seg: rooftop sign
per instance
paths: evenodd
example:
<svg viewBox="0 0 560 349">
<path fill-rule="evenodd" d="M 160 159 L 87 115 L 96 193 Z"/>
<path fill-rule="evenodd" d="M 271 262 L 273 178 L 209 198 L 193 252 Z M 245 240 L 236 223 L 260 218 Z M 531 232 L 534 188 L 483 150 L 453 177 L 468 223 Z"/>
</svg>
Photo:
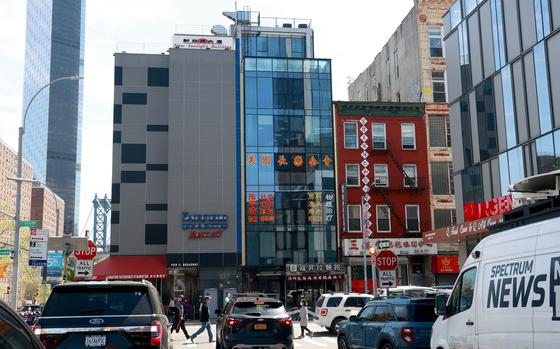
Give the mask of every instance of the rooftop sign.
<svg viewBox="0 0 560 349">
<path fill-rule="evenodd" d="M 175 48 L 189 49 L 210 50 L 234 50 L 234 38 L 226 36 L 202 35 L 195 35 L 175 34 L 172 39 L 172 47 Z"/>
</svg>

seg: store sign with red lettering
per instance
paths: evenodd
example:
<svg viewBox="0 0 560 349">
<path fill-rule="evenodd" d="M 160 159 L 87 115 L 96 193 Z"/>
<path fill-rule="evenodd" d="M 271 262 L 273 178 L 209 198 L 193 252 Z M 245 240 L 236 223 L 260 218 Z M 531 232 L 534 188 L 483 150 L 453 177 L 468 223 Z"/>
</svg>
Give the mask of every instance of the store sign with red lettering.
<svg viewBox="0 0 560 349">
<path fill-rule="evenodd" d="M 274 223 L 275 219 L 274 200 L 274 193 L 261 193 L 260 195 L 256 193 L 247 193 L 247 219 L 248 223 L 253 224 L 259 224 Z"/>
<path fill-rule="evenodd" d="M 345 279 L 343 274 L 339 274 L 337 275 L 297 275 L 287 276 L 287 281 L 322 281 L 337 280 L 341 280 Z"/>
<path fill-rule="evenodd" d="M 189 239 L 196 239 L 215 238 L 220 238 L 222 235 L 222 231 L 202 232 L 194 232 L 194 231 L 189 234 Z"/>
<path fill-rule="evenodd" d="M 467 222 L 498 215 L 500 215 L 513 209 L 513 200 L 511 195 L 507 195 L 502 197 L 501 197 L 490 200 L 477 203 L 467 202 L 464 206 L 464 217 Z"/>
</svg>

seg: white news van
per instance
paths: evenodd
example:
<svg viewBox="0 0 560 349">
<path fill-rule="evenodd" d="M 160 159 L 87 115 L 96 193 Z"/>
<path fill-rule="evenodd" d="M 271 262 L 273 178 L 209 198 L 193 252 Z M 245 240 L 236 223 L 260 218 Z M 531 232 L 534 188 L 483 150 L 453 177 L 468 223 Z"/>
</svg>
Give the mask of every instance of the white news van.
<svg viewBox="0 0 560 349">
<path fill-rule="evenodd" d="M 482 240 L 476 247 L 465 263 L 447 302 L 444 296 L 436 296 L 436 310 L 440 316 L 433 325 L 431 341 L 431 349 L 535 349 L 560 348 L 560 218 L 554 218 L 491 235 Z"/>
</svg>

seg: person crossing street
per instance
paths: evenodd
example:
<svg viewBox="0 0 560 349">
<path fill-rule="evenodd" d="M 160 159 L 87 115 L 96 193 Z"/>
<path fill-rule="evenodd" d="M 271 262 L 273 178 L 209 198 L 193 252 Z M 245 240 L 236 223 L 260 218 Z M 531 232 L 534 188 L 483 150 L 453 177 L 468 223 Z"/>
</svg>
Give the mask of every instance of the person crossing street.
<svg viewBox="0 0 560 349">
<path fill-rule="evenodd" d="M 208 306 L 211 301 L 211 297 L 206 296 L 202 305 L 200 309 L 200 316 L 201 326 L 196 332 L 191 335 L 190 339 L 192 343 L 196 343 L 194 341 L 196 337 L 206 330 L 207 330 L 210 344 L 213 342 L 213 335 L 211 330 L 209 310 Z"/>
</svg>

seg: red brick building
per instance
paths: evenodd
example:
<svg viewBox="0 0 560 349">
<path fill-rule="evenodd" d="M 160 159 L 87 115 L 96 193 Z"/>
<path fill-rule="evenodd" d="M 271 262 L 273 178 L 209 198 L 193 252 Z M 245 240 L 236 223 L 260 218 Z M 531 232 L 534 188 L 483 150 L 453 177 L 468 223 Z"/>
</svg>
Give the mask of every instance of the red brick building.
<svg viewBox="0 0 560 349">
<path fill-rule="evenodd" d="M 428 148 L 424 104 L 416 103 L 340 102 L 335 102 L 335 143 L 339 224 L 343 261 L 352 268 L 352 285 L 354 291 L 362 291 L 364 287 L 363 274 L 363 233 L 368 234 L 370 243 L 376 244 L 381 240 L 387 240 L 399 258 L 399 266 L 397 270 L 397 282 L 401 284 L 432 285 L 434 280 L 431 268 L 432 255 L 437 254 L 437 246 L 422 243 L 422 233 L 432 228 L 430 204 Z M 371 284 L 371 269 L 368 258 L 369 279 Z"/>
</svg>

